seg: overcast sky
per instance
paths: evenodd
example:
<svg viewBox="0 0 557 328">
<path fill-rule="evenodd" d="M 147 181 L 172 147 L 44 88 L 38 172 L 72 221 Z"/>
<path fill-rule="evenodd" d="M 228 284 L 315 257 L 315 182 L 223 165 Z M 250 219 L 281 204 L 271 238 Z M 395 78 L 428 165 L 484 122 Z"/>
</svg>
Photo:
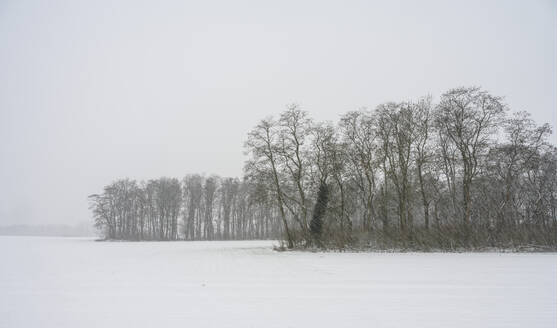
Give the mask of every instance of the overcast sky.
<svg viewBox="0 0 557 328">
<path fill-rule="evenodd" d="M 344 112 L 393 100 L 406 100 L 428 94 L 437 98 L 443 91 L 456 86 L 478 85 L 504 98 L 513 110 L 529 110 L 537 121 L 557 125 L 557 4 L 549 1 L 444 1 L 435 2 L 359 1 L 164 1 L 4 1 L 0 1 L 0 224 L 75 223 L 90 219 L 86 197 L 118 177 L 141 179 L 199 173 L 240 176 L 244 160 L 243 145 L 248 130 L 261 118 L 281 112 L 288 103 L 296 102 L 318 119 L 335 120 Z"/>
</svg>

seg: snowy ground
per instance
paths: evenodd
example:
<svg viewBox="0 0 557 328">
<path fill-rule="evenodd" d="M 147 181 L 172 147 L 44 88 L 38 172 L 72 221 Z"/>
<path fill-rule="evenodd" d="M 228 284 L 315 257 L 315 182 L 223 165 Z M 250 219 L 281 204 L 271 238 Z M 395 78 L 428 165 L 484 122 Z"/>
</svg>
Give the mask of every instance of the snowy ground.
<svg viewBox="0 0 557 328">
<path fill-rule="evenodd" d="M 271 251 L 271 241 L 218 242 L 95 242 L 90 239 L 35 237 L 0 237 L 0 327 L 305 327 L 557 327 L 557 254 L 370 254 L 278 252 Z"/>
</svg>

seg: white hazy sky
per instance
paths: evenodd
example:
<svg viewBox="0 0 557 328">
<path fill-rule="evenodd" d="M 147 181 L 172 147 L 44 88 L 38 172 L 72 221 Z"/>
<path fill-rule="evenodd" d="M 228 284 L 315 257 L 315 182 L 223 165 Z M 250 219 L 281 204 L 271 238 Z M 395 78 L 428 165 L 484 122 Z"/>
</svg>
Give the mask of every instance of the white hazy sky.
<svg viewBox="0 0 557 328">
<path fill-rule="evenodd" d="M 248 130 L 261 118 L 282 111 L 287 103 L 298 102 L 317 119 L 336 120 L 341 113 L 364 106 L 373 107 L 384 101 L 409 99 L 428 94 L 437 97 L 449 87 L 479 85 L 504 99 L 513 110 L 529 110 L 537 121 L 557 125 L 557 3 L 548 1 L 262 1 L 0 1 L 0 224 L 75 223 L 90 219 L 86 197 L 119 176 L 141 179 L 163 176 L 181 177 L 194 172 L 240 177 L 244 160 L 243 145 Z"/>
</svg>

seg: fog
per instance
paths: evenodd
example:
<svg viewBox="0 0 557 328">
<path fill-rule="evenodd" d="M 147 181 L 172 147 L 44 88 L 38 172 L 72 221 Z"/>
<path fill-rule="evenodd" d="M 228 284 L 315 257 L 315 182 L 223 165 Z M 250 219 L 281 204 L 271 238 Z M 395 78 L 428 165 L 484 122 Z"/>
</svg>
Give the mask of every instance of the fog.
<svg viewBox="0 0 557 328">
<path fill-rule="evenodd" d="M 451 87 L 477 85 L 496 95 L 504 96 L 511 110 L 528 110 L 538 122 L 547 122 L 556 127 L 557 77 L 557 6 L 550 2 L 470 1 L 448 2 L 286 1 L 264 3 L 252 1 L 154 2 L 120 1 L 2 1 L 0 9 L 0 224 L 71 224 L 90 219 L 86 198 L 114 179 L 124 177 L 143 179 L 199 173 L 241 176 L 244 159 L 243 146 L 248 130 L 264 117 L 280 112 L 287 104 L 296 102 L 318 119 L 335 120 L 346 111 L 391 100 L 404 100 L 429 94 L 436 97 Z"/>
</svg>

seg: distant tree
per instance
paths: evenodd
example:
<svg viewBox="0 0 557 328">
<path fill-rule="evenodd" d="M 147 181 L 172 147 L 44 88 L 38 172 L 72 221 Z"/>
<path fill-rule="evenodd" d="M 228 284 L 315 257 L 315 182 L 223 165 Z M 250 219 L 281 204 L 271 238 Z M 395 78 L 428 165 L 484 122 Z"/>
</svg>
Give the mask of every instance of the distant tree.
<svg viewBox="0 0 557 328">
<path fill-rule="evenodd" d="M 213 214 L 213 209 L 217 186 L 216 177 L 211 177 L 206 179 L 204 189 L 205 216 L 204 226 L 205 230 L 204 234 L 206 239 L 211 241 L 214 237 Z"/>
</svg>

